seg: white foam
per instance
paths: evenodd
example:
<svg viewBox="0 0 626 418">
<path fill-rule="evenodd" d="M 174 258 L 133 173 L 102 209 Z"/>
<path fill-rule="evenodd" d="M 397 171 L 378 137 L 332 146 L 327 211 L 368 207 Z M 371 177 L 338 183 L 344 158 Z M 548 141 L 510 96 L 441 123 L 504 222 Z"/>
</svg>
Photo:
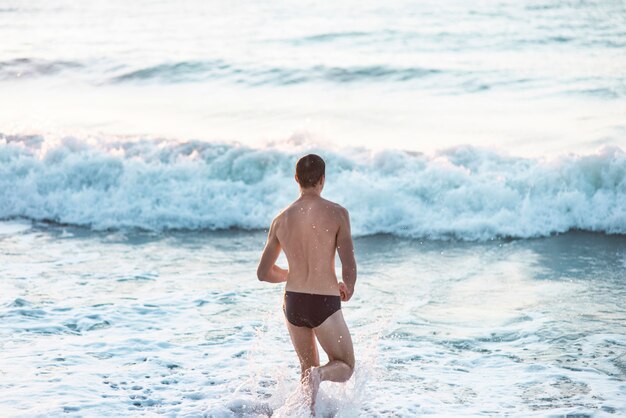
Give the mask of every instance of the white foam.
<svg viewBox="0 0 626 418">
<path fill-rule="evenodd" d="M 11 235 L 18 234 L 25 231 L 29 230 L 32 226 L 30 222 L 10 221 L 0 221 L 0 235 Z"/>
<path fill-rule="evenodd" d="M 622 234 L 626 233 L 626 155 L 619 147 L 605 148 L 591 155 L 564 155 L 551 160 L 520 158 L 489 149 L 464 146 L 425 155 L 395 150 L 337 149 L 321 148 L 305 143 L 287 149 L 274 147 L 258 149 L 232 144 L 154 140 L 126 141 L 101 141 L 70 138 L 56 139 L 23 137 L 0 143 L 0 218 L 20 217 L 86 226 L 99 230 L 108 229 L 141 228 L 149 230 L 186 229 L 267 228 L 273 216 L 298 195 L 293 176 L 294 165 L 299 156 L 308 151 L 320 153 L 327 161 L 327 185 L 324 195 L 350 209 L 354 234 L 361 235 L 387 233 L 406 237 L 455 238 L 470 240 L 485 240 L 497 237 L 538 237 L 575 229 Z"/>
</svg>

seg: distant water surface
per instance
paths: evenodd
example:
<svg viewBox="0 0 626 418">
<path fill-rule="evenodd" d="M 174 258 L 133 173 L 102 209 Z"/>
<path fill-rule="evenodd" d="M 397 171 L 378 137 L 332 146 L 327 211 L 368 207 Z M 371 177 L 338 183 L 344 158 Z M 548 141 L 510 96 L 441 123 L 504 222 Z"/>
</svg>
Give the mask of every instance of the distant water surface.
<svg viewBox="0 0 626 418">
<path fill-rule="evenodd" d="M 568 152 L 590 152 L 605 144 L 625 146 L 626 44 L 626 5 L 621 1 L 565 1 L 561 0 L 468 2 L 463 1 L 377 2 L 372 1 L 308 2 L 267 2 L 189 1 L 182 3 L 151 0 L 123 1 L 6 1 L 0 7 L 0 87 L 6 100 L 0 102 L 0 132 L 11 134 L 40 133 L 113 136 L 126 135 L 166 136 L 170 138 L 239 141 L 256 146 L 304 132 L 331 143 L 429 151 L 460 144 L 505 147 L 519 155 Z"/>
</svg>

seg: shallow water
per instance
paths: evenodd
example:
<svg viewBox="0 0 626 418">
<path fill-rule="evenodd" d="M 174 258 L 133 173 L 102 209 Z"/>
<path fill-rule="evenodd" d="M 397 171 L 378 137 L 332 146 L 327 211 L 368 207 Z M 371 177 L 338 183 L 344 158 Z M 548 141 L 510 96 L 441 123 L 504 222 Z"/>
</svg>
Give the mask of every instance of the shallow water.
<svg viewBox="0 0 626 418">
<path fill-rule="evenodd" d="M 281 287 L 257 282 L 254 271 L 266 234 L 252 231 L 142 233 L 138 232 L 95 232 L 80 228 L 8 220 L 0 225 L 0 392 L 0 411 L 9 416 L 80 415 L 112 415 L 253 416 L 298 414 L 304 406 L 297 391 L 298 365 L 282 320 Z M 324 416 L 492 415 L 545 416 L 568 414 L 619 416 L 626 413 L 626 318 L 625 297 L 626 239 L 621 236 L 574 232 L 532 240 L 493 240 L 482 243 L 406 240 L 389 236 L 369 236 L 355 240 L 360 279 L 353 300 L 344 304 L 344 313 L 355 342 L 358 370 L 347 385 L 323 383 L 319 407 Z"/>
</svg>

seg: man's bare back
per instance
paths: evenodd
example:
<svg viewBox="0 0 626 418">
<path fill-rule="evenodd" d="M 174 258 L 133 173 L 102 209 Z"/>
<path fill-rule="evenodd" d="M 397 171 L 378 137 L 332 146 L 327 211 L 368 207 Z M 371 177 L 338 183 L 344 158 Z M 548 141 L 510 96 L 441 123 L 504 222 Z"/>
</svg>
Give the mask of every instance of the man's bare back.
<svg viewBox="0 0 626 418">
<path fill-rule="evenodd" d="M 348 380 L 352 374 L 355 362 L 351 338 L 341 310 L 341 301 L 348 301 L 352 296 L 356 279 L 356 266 L 348 212 L 339 205 L 320 197 L 325 180 L 323 159 L 315 155 L 307 155 L 298 161 L 296 169 L 296 180 L 300 185 L 300 197 L 274 219 L 270 228 L 266 245 L 257 270 L 258 279 L 274 283 L 286 282 L 284 310 L 288 329 L 301 365 L 302 379 L 311 396 L 311 410 L 314 414 L 315 399 L 320 382 L 326 380 L 340 382 Z M 319 368 L 319 359 L 315 337 L 329 357 L 329 363 Z M 289 266 L 288 271 L 274 265 L 282 249 L 285 253 Z M 335 251 L 340 255 L 343 282 L 338 282 L 335 271 Z"/>
<path fill-rule="evenodd" d="M 286 290 L 290 291 L 331 295 L 340 295 L 335 270 L 335 255 L 340 229 L 342 233 L 348 228 L 348 215 L 346 210 L 337 204 L 315 195 L 304 194 L 276 218 L 276 234 L 289 263 L 289 271 L 287 277 Z"/>
</svg>

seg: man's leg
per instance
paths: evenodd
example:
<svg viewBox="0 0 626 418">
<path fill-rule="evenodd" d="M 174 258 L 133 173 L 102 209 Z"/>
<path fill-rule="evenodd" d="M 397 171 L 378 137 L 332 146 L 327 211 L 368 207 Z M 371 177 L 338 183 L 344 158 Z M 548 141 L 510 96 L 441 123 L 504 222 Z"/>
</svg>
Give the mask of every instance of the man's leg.
<svg viewBox="0 0 626 418">
<path fill-rule="evenodd" d="M 342 382 L 346 381 L 351 377 L 354 367 L 355 361 L 351 336 L 340 309 L 328 318 L 318 327 L 314 329 L 317 338 L 321 346 L 327 354 L 329 358 L 329 362 L 318 369 L 321 381 L 327 380 L 337 382 Z"/>
<path fill-rule="evenodd" d="M 313 415 L 316 398 L 320 383 L 323 381 L 343 382 L 348 380 L 352 375 L 355 363 L 352 340 L 341 311 L 340 309 L 328 318 L 318 327 L 314 329 L 317 338 L 320 344 L 329 357 L 329 361 L 325 366 L 311 368 L 307 377 L 310 393 L 311 391 L 311 408 Z"/>
<path fill-rule="evenodd" d="M 290 336 L 300 362 L 301 368 L 301 379 L 304 379 L 306 373 L 310 368 L 319 366 L 319 357 L 313 329 L 305 327 L 298 327 L 286 321 Z"/>
</svg>

